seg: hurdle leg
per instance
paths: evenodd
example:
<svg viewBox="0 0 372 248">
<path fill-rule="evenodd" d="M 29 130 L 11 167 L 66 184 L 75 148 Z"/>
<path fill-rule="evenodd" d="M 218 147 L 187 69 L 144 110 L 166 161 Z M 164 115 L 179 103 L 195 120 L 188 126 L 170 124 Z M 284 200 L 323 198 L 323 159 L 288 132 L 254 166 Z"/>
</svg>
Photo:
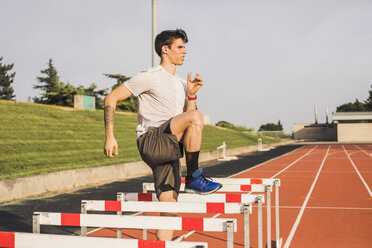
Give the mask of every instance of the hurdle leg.
<svg viewBox="0 0 372 248">
<path fill-rule="evenodd" d="M 81 214 L 87 214 L 87 204 L 86 202 L 82 202 L 81 205 Z M 87 227 L 85 226 L 81 226 L 81 232 L 80 236 L 87 236 Z"/>
<path fill-rule="evenodd" d="M 232 221 L 227 221 L 227 248 L 233 248 L 233 242 L 234 226 L 234 222 Z"/>
<path fill-rule="evenodd" d="M 33 233 L 40 233 L 40 214 L 33 214 Z"/>
<path fill-rule="evenodd" d="M 147 229 L 143 229 L 143 240 L 147 240 Z M 147 186 L 143 185 L 143 193 L 148 193 L 147 188 Z M 143 216 L 146 216 L 147 215 L 146 212 L 143 212 Z"/>
<path fill-rule="evenodd" d="M 117 193 L 117 201 L 123 202 L 124 201 L 124 197 L 122 193 Z M 117 238 L 122 238 L 122 232 L 121 228 L 117 228 Z M 122 211 L 117 211 L 117 215 L 121 215 L 120 216 L 122 215 Z"/>
<path fill-rule="evenodd" d="M 259 248 L 263 248 L 263 231 L 262 214 L 262 199 L 260 196 L 258 199 L 258 246 Z"/>
<path fill-rule="evenodd" d="M 282 241 L 280 237 L 280 231 L 279 226 L 280 228 L 279 221 L 279 181 L 276 180 L 274 183 L 275 187 L 275 209 L 276 227 L 276 247 L 279 248 L 281 247 Z"/>
<path fill-rule="evenodd" d="M 251 213 L 251 206 L 250 204 L 248 205 L 244 205 L 244 247 L 246 248 L 250 248 L 250 233 L 249 220 L 249 216 Z"/>
<path fill-rule="evenodd" d="M 271 248 L 271 186 L 266 186 L 267 206 L 267 248 Z"/>
</svg>

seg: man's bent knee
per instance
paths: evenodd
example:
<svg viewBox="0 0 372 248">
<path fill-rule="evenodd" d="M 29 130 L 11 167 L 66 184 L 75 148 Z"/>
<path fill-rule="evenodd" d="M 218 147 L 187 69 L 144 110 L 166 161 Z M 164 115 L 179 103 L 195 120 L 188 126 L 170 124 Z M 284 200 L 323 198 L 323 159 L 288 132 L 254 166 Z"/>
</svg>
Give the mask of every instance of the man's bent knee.
<svg viewBox="0 0 372 248">
<path fill-rule="evenodd" d="M 202 128 L 203 126 L 203 118 L 201 114 L 198 110 L 192 110 L 188 112 L 190 115 L 190 125 L 193 125 L 198 126 Z"/>
</svg>

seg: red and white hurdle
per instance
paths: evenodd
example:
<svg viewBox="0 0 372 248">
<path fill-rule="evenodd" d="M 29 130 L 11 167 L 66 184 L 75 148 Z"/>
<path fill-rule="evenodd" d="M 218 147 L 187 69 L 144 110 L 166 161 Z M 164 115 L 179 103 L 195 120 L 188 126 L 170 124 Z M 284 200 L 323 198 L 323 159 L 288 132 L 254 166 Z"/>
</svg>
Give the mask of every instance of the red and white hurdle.
<svg viewBox="0 0 372 248">
<path fill-rule="evenodd" d="M 211 179 L 224 185 L 218 192 L 238 192 L 261 193 L 266 192 L 267 202 L 267 247 L 271 248 L 271 192 L 273 187 L 275 188 L 275 192 L 276 198 L 275 206 L 276 236 L 276 247 L 281 247 L 282 241 L 280 237 L 279 224 L 279 193 L 280 179 L 264 179 L 242 178 L 213 178 Z M 258 214 L 260 220 L 261 219 L 258 223 L 259 248 L 263 248 L 262 221 L 262 209 L 260 209 L 260 201 Z M 143 183 L 143 192 L 146 193 L 149 191 L 154 191 L 155 189 L 153 183 Z M 186 179 L 182 178 L 180 191 L 185 191 L 185 180 Z"/>
<path fill-rule="evenodd" d="M 166 241 L 140 240 L 134 239 L 119 239 L 113 238 L 91 237 L 45 234 L 30 233 L 10 232 L 0 232 L 0 247 L 9 248 L 48 248 L 52 247 L 55 248 L 78 247 L 101 248 L 103 247 L 118 248 L 126 247 L 131 248 L 207 248 L 208 244 L 204 242 L 188 242 Z"/>
<path fill-rule="evenodd" d="M 40 225 L 67 226 L 74 226 L 101 227 L 110 228 L 147 229 L 183 230 L 186 231 L 204 231 L 227 232 L 227 248 L 233 248 L 233 232 L 236 232 L 237 228 L 237 223 L 236 219 L 195 218 L 159 216 L 129 216 L 117 215 L 95 214 L 56 213 L 46 212 L 35 212 L 33 216 L 33 233 L 40 233 Z"/>
<path fill-rule="evenodd" d="M 244 231 L 246 247 L 249 247 L 250 238 L 249 235 L 249 216 L 252 212 L 252 204 L 258 202 L 262 196 L 260 195 L 237 195 L 233 198 L 231 193 L 227 198 L 232 201 L 236 201 L 233 203 L 226 203 L 221 201 L 226 199 L 226 194 L 215 194 L 204 196 L 185 194 L 179 194 L 179 202 L 158 202 L 155 196 L 151 193 L 144 194 L 138 193 L 118 193 L 117 197 L 119 201 L 83 200 L 82 203 L 82 212 L 93 211 L 115 211 L 120 214 L 122 211 L 129 212 L 154 212 L 158 213 L 165 212 L 190 213 L 194 213 L 237 214 L 244 214 Z M 127 201 L 128 198 L 143 200 L 141 201 Z M 144 229 L 143 239 L 147 239 L 146 229 Z M 121 237 L 121 231 L 118 232 L 118 237 Z M 153 199 L 157 201 L 148 201 Z M 240 202 L 236 202 L 239 198 Z M 242 197 L 244 201 L 242 203 Z M 208 202 L 209 199 L 212 202 Z"/>
</svg>

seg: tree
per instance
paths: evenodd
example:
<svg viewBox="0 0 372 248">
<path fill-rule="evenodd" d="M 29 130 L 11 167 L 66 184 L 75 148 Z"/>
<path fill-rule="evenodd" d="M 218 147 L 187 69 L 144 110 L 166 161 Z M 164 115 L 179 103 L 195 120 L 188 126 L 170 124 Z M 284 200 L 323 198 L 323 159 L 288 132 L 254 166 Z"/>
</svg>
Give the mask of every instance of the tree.
<svg viewBox="0 0 372 248">
<path fill-rule="evenodd" d="M 354 112 L 367 111 L 365 105 L 357 99 L 353 103 L 351 102 L 343 104 L 337 107 L 336 112 Z"/>
<path fill-rule="evenodd" d="M 118 102 L 116 107 L 121 110 L 124 111 L 134 112 L 138 112 L 138 108 L 137 99 L 138 98 L 133 95 L 121 102 Z M 121 85 L 121 84 L 130 79 L 131 78 L 124 75 L 118 74 L 103 74 L 106 76 L 117 80 L 117 82 L 113 87 L 112 85 L 112 90 L 113 90 Z"/>
<path fill-rule="evenodd" d="M 12 64 L 4 64 L 2 63 L 3 57 L 0 57 L 0 99 L 9 100 L 14 100 L 15 95 L 13 95 L 14 91 L 14 89 L 10 86 L 13 82 L 15 76 L 15 72 L 9 74 L 9 71 L 13 69 L 14 63 Z"/>
<path fill-rule="evenodd" d="M 372 90 L 370 90 L 369 93 L 369 97 L 363 102 L 361 102 L 357 99 L 353 102 L 346 103 L 341 105 L 337 107 L 336 112 L 355 112 L 372 111 Z M 372 89 L 372 84 L 371 87 Z"/>
<path fill-rule="evenodd" d="M 372 111 L 372 90 L 371 90 L 369 90 L 369 96 L 364 102 L 364 104 L 366 111 Z M 372 89 L 372 85 L 371 84 L 371 89 Z"/>
<path fill-rule="evenodd" d="M 282 125 L 281 124 L 280 119 L 277 124 L 273 123 L 268 123 L 260 126 L 259 130 L 257 131 L 282 131 L 283 129 Z"/>
<path fill-rule="evenodd" d="M 253 132 L 254 130 L 253 128 L 249 128 L 244 126 L 236 126 L 233 124 L 226 121 L 220 121 L 216 123 L 216 126 L 218 126 L 231 129 L 238 131 L 244 131 Z"/>
<path fill-rule="evenodd" d="M 59 81 L 59 78 L 58 73 L 55 67 L 54 67 L 52 59 L 49 59 L 48 66 L 49 67 L 44 70 L 39 71 L 46 76 L 41 76 L 37 77 L 38 82 L 39 80 L 40 85 L 34 85 L 33 88 L 36 89 L 40 89 L 45 92 L 41 93 L 41 98 L 35 97 L 33 98 L 34 102 L 39 103 L 46 104 L 50 104 L 61 105 L 58 103 L 62 102 L 57 98 L 59 98 L 58 93 L 63 89 L 66 91 L 70 91 L 73 89 L 68 85 L 70 84 L 65 85 L 65 84 Z"/>
<path fill-rule="evenodd" d="M 233 124 L 226 121 L 220 121 L 218 122 L 214 125 L 221 127 L 228 128 L 232 129 L 234 126 Z"/>
</svg>

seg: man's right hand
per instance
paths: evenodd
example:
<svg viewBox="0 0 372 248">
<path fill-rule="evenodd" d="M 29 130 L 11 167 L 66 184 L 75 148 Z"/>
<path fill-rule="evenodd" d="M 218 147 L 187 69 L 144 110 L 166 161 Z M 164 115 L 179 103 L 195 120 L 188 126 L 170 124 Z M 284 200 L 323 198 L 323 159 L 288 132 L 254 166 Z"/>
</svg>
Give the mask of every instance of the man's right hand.
<svg viewBox="0 0 372 248">
<path fill-rule="evenodd" d="M 118 155 L 118 145 L 116 140 L 113 136 L 112 138 L 107 138 L 105 142 L 104 149 L 104 154 L 108 157 L 112 158 Z"/>
</svg>

